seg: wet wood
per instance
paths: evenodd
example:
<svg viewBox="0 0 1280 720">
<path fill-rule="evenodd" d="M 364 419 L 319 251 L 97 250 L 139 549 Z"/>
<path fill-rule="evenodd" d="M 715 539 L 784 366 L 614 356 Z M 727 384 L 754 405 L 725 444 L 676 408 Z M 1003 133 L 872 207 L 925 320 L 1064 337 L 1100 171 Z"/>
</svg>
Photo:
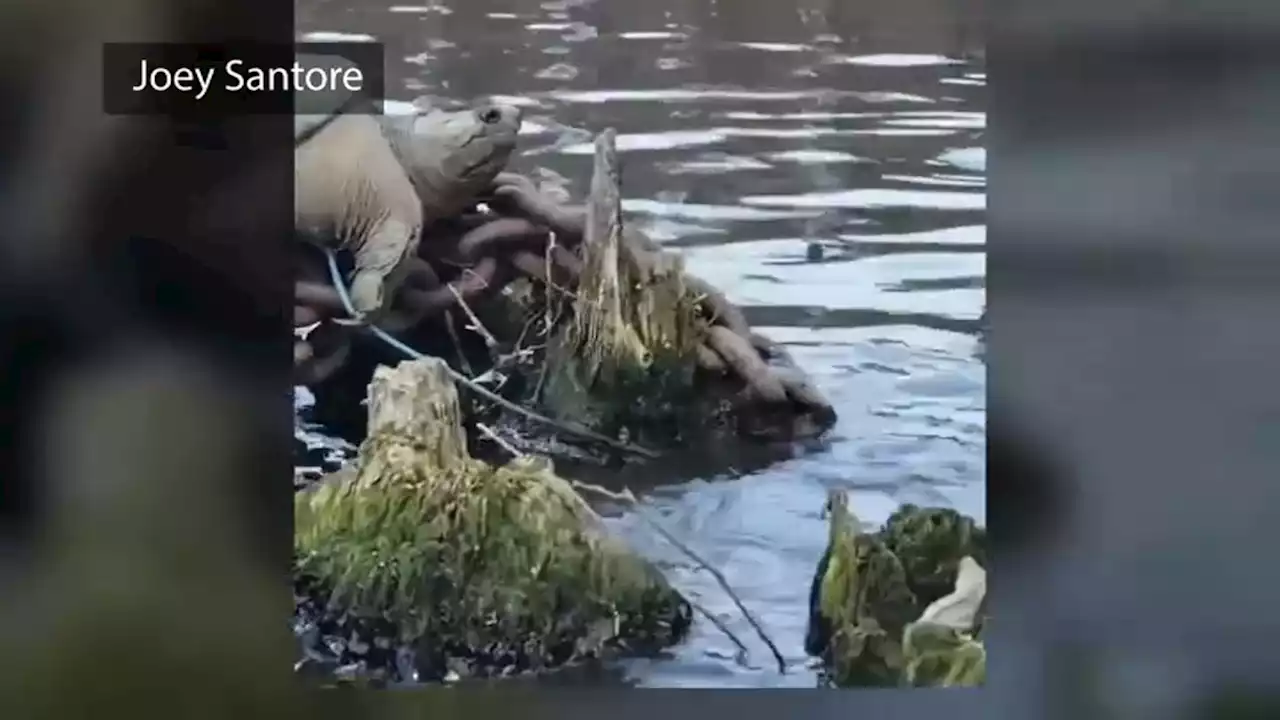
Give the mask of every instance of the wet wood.
<svg viewBox="0 0 1280 720">
<path fill-rule="evenodd" d="M 367 440 L 360 453 L 360 480 L 362 484 L 376 481 L 385 465 L 396 462 L 397 447 L 402 447 L 420 463 L 425 462 L 438 469 L 458 467 L 469 460 L 456 387 L 445 362 L 434 357 L 403 361 L 395 367 L 379 366 L 374 372 L 368 395 L 368 437 L 377 441 L 373 444 Z"/>
</svg>

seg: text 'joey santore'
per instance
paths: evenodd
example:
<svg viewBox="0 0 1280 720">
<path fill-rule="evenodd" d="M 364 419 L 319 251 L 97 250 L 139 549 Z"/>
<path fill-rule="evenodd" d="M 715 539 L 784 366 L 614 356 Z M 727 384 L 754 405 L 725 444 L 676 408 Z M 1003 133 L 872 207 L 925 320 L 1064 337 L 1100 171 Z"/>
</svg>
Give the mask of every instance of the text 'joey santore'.
<svg viewBox="0 0 1280 720">
<path fill-rule="evenodd" d="M 260 67 L 252 65 L 241 59 L 231 59 L 220 65 L 166 67 L 144 59 L 140 61 L 136 81 L 130 89 L 134 92 L 177 92 L 191 95 L 197 100 L 202 99 L 216 86 L 230 92 L 289 92 L 303 91 L 318 92 L 344 90 L 348 92 L 360 92 L 366 83 L 363 72 L 357 67 L 307 67 L 297 62 L 288 67 Z"/>
</svg>

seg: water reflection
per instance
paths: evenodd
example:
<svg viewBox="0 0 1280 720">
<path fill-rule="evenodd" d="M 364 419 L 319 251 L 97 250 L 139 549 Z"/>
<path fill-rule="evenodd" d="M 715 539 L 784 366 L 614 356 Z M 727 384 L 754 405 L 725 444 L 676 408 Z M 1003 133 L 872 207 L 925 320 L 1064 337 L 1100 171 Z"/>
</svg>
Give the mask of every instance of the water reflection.
<svg viewBox="0 0 1280 720">
<path fill-rule="evenodd" d="M 671 686 L 812 686 L 802 649 L 809 576 L 826 538 L 819 512 L 827 486 L 848 487 L 860 518 L 877 523 L 902 502 L 945 503 L 985 520 L 985 375 L 975 331 L 985 302 L 985 75 L 978 8 L 939 0 L 802 0 L 794 4 L 677 0 L 621 1 L 446 0 L 397 5 L 380 0 L 298 0 L 298 21 L 307 39 L 376 39 L 387 47 L 388 88 L 402 102 L 422 93 L 462 99 L 493 95 L 526 107 L 522 151 L 514 166 L 581 197 L 589 177 L 592 133 L 610 125 L 618 130 L 627 216 L 663 243 L 684 253 L 692 270 L 721 287 L 762 331 L 786 344 L 837 406 L 842 418 L 829 441 L 771 465 L 743 458 L 733 467 L 706 468 L 700 479 L 648 478 L 645 499 L 676 535 L 720 567 L 756 611 L 795 669 L 784 677 L 770 669 L 769 655 L 712 580 L 625 513 L 611 520 L 639 547 L 661 561 L 681 588 L 717 613 L 750 645 L 757 668 L 737 667 L 733 644 L 705 625 L 672 658 L 629 665 L 629 676 L 641 684 Z M 348 451 L 313 429 L 308 436 L 323 454 Z"/>
</svg>

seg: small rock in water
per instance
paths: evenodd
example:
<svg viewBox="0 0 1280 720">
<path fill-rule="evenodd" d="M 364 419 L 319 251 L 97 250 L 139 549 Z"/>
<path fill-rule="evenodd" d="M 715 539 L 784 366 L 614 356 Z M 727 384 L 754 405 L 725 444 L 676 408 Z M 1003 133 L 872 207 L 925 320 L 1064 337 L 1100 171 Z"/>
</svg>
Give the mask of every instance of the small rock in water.
<svg viewBox="0 0 1280 720">
<path fill-rule="evenodd" d="M 809 262 L 819 262 L 823 260 L 824 256 L 824 248 L 822 244 L 817 242 L 811 242 L 807 244 L 806 253 L 806 257 Z"/>
</svg>

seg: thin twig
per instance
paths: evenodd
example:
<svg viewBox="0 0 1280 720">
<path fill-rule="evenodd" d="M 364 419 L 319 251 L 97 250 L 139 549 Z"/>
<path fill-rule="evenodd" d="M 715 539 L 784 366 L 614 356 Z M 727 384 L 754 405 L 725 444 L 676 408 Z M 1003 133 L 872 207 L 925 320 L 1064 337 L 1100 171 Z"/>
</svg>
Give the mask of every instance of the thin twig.
<svg viewBox="0 0 1280 720">
<path fill-rule="evenodd" d="M 556 238 L 554 231 L 548 231 L 548 242 L 544 252 L 544 269 L 546 280 L 546 288 L 549 289 L 553 286 L 552 277 L 552 249 L 555 246 Z M 551 292 L 546 292 L 546 301 L 544 311 L 544 337 L 550 338 L 553 326 Z"/>
<path fill-rule="evenodd" d="M 620 492 L 611 491 L 602 487 L 573 480 L 571 485 L 576 488 L 596 493 L 612 499 L 627 503 L 637 515 L 666 540 L 711 574 L 719 585 L 735 604 L 765 644 L 769 647 L 777 662 L 780 673 L 786 674 L 786 663 L 782 654 L 755 617 L 745 606 L 720 571 L 716 569 L 685 544 L 645 513 L 630 490 L 625 488 Z"/>
<path fill-rule="evenodd" d="M 611 438 L 578 425 L 551 419 L 508 400 L 484 387 L 445 364 L 444 369 L 454 380 L 481 396 L 507 409 L 531 420 L 548 425 L 563 432 L 606 445 L 615 449 L 653 459 L 659 457 L 656 452 Z M 330 277 L 348 313 L 354 318 L 361 317 L 354 309 L 340 272 L 334 251 L 326 248 Z M 385 342 L 414 358 L 423 358 L 427 356 L 405 344 L 376 325 L 368 324 L 367 329 Z"/>
<path fill-rule="evenodd" d="M 542 283 L 546 289 L 553 290 L 562 296 L 552 300 L 551 293 L 547 292 L 545 311 L 545 335 L 549 336 L 554 326 L 559 323 L 563 315 L 563 296 L 578 302 L 578 294 L 556 283 L 552 274 L 553 262 L 553 251 L 557 245 L 557 235 L 553 229 L 548 234 L 548 243 L 544 250 L 544 278 L 532 278 Z M 553 307 L 559 310 L 553 318 L 552 313 Z M 570 250 L 566 246 L 566 251 Z"/>
<path fill-rule="evenodd" d="M 547 346 L 545 342 L 540 344 L 530 345 L 511 352 L 507 357 L 512 357 L 524 359 L 533 354 L 539 350 L 545 350 Z"/>
<path fill-rule="evenodd" d="M 542 290 L 544 303 L 543 316 L 543 329 L 542 336 L 548 345 L 551 340 L 551 335 L 554 324 L 551 313 L 553 305 L 559 299 L 554 299 L 552 293 L 553 288 L 548 274 L 544 282 Z M 536 382 L 531 395 L 531 402 L 539 403 L 549 365 L 544 361 L 541 365 Z M 548 252 L 543 258 L 548 264 L 545 272 L 550 272 L 550 256 Z M 550 242 L 554 242 L 555 235 L 553 230 L 550 234 Z"/>
<path fill-rule="evenodd" d="M 479 431 L 501 447 L 514 457 L 519 458 L 524 456 L 524 454 L 499 435 L 491 428 L 486 424 L 477 422 L 476 426 Z"/>
<path fill-rule="evenodd" d="M 454 319 L 451 311 L 446 310 L 444 314 L 444 324 L 453 344 L 460 363 L 464 371 L 469 375 L 474 376 L 474 372 L 463 350 L 463 346 L 454 326 Z"/>
<path fill-rule="evenodd" d="M 698 612 L 709 621 L 736 645 L 739 651 L 737 659 L 738 664 L 745 666 L 747 665 L 746 659 L 749 654 L 749 651 L 745 644 L 732 632 L 724 622 L 700 604 L 690 599 L 686 598 L 686 600 L 694 610 Z"/>
<path fill-rule="evenodd" d="M 553 281 L 552 270 L 553 265 L 552 257 L 557 238 L 555 231 L 551 229 L 548 233 L 548 243 L 544 251 L 544 269 L 545 277 L 541 279 L 543 284 L 544 302 L 544 322 L 543 337 L 550 344 L 553 331 L 563 315 L 563 296 L 567 296 L 576 302 L 578 298 L 575 294 L 559 286 Z M 548 373 L 549 366 L 544 361 L 531 396 L 535 402 L 540 399 Z M 553 317 L 553 308 L 558 311 Z M 558 292 L 560 296 L 553 294 Z"/>
<path fill-rule="evenodd" d="M 525 321 L 513 345 L 515 349 L 513 354 L 519 355 L 521 351 L 521 347 L 530 329 L 535 324 L 535 318 L 529 316 Z"/>
<path fill-rule="evenodd" d="M 572 300 L 576 301 L 580 300 L 579 296 L 573 291 L 566 288 L 547 279 L 532 277 L 533 280 L 541 283 L 546 287 Z M 550 308 L 550 304 L 548 304 L 547 312 L 549 316 Z M 556 321 L 547 320 L 553 324 L 558 321 L 558 317 Z M 550 303 L 550 297 L 547 302 Z M 561 298 L 556 299 L 561 301 Z"/>
<path fill-rule="evenodd" d="M 509 410 L 529 419 L 545 424 L 567 433 L 572 434 L 607 445 L 615 449 L 654 459 L 660 456 L 651 450 L 619 441 L 583 427 L 549 418 L 510 401 L 475 383 L 471 379 L 445 366 L 448 373 L 457 381 L 483 397 Z"/>
<path fill-rule="evenodd" d="M 538 375 L 538 379 L 532 393 L 532 400 L 536 402 L 540 401 L 542 392 L 548 371 L 548 364 L 544 361 Z"/>
<path fill-rule="evenodd" d="M 472 330 L 483 337 L 491 352 L 496 352 L 499 343 L 483 324 L 469 306 L 466 300 L 453 284 L 451 283 L 446 286 L 454 296 L 457 302 L 467 315 L 473 324 Z"/>
</svg>

